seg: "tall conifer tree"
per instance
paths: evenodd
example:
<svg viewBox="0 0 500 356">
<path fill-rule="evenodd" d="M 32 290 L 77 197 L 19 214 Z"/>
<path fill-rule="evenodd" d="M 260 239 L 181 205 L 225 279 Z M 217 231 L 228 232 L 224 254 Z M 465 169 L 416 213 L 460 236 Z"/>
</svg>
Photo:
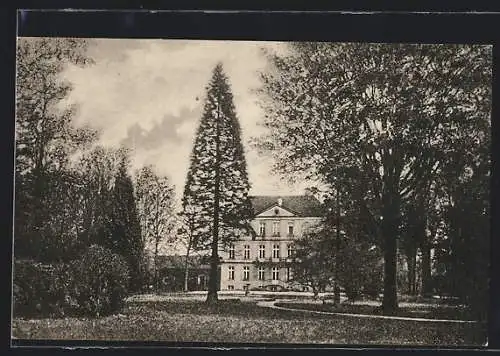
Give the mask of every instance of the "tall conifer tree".
<svg viewBox="0 0 500 356">
<path fill-rule="evenodd" d="M 133 291 L 139 290 L 141 283 L 141 258 L 144 247 L 141 236 L 141 230 L 136 205 L 132 180 L 127 171 L 128 166 L 127 155 L 123 153 L 118 169 L 112 194 L 112 218 L 111 220 L 112 230 L 109 243 L 112 250 L 120 254 L 125 258 L 129 265 L 130 271 L 130 286 Z"/>
<path fill-rule="evenodd" d="M 249 185 L 243 147 L 241 141 L 240 129 L 228 80 L 222 69 L 222 64 L 218 63 L 214 69 L 212 77 L 208 85 L 203 114 L 196 135 L 184 192 L 183 203 L 183 211 L 184 215 L 192 214 L 197 222 L 193 235 L 194 248 L 199 250 L 210 249 L 211 253 L 211 268 L 207 303 L 213 303 L 217 301 L 219 256 L 218 249 L 242 234 L 252 233 L 249 223 L 252 214 L 250 201 L 248 197 Z"/>
</svg>

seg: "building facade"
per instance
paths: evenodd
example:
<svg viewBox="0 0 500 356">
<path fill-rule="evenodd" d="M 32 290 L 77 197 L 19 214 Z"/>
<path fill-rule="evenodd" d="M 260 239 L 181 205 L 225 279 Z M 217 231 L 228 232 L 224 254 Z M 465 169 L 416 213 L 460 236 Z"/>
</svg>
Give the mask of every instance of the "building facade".
<svg viewBox="0 0 500 356">
<path fill-rule="evenodd" d="M 254 215 L 251 224 L 256 233 L 255 237 L 248 236 L 235 241 L 220 252 L 221 259 L 220 272 L 220 290 L 240 290 L 261 288 L 274 290 L 278 289 L 299 287 L 292 284 L 293 270 L 290 265 L 294 249 L 294 241 L 302 236 L 306 230 L 321 221 L 321 208 L 320 203 L 313 195 L 301 195 L 299 196 L 257 196 L 251 197 Z"/>
</svg>

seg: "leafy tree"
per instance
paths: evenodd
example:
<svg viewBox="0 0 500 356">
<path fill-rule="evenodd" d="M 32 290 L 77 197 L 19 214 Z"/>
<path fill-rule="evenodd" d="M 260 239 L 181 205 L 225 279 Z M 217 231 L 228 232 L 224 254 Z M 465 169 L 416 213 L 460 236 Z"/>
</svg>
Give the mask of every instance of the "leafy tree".
<svg viewBox="0 0 500 356">
<path fill-rule="evenodd" d="M 154 285 L 158 289 L 158 273 L 156 265 L 160 242 L 169 237 L 175 225 L 175 216 L 173 212 L 174 186 L 172 186 L 168 178 L 155 173 L 152 166 L 146 166 L 137 172 L 135 181 L 136 187 L 136 198 L 139 218 L 141 226 L 142 236 L 142 245 L 146 247 L 153 242 L 154 250 Z"/>
<path fill-rule="evenodd" d="M 75 163 L 74 170 L 77 174 L 78 181 L 74 183 L 77 190 L 74 200 L 79 210 L 80 219 L 78 223 L 79 229 L 79 238 L 82 244 L 85 248 L 93 244 L 104 246 L 111 245 L 108 241 L 112 233 L 111 226 L 112 216 L 113 188 L 116 177 L 118 173 L 118 163 L 119 159 L 117 151 L 113 149 L 98 146 L 85 153 Z"/>
<path fill-rule="evenodd" d="M 191 253 L 196 245 L 197 247 L 197 242 L 195 233 L 199 227 L 199 223 L 197 221 L 197 216 L 196 212 L 187 207 L 180 215 L 180 226 L 178 230 L 178 236 L 184 243 L 186 250 L 185 260 L 184 265 L 184 291 L 187 292 L 189 288 L 188 287 L 189 275 L 190 259 Z"/>
<path fill-rule="evenodd" d="M 339 271 L 338 276 L 339 283 L 343 286 L 348 300 L 354 301 L 363 295 L 373 298 L 377 298 L 381 290 L 381 285 L 383 277 L 382 268 L 382 255 L 377 247 L 369 244 L 366 240 L 357 240 L 351 236 L 343 239 L 338 256 Z"/>
<path fill-rule="evenodd" d="M 255 143 L 261 150 L 272 152 L 276 158 L 275 170 L 292 175 L 299 171 L 308 173 L 307 178 L 318 180 L 323 184 L 333 186 L 338 179 L 354 177 L 363 183 L 365 195 L 360 201 L 371 218 L 372 225 L 384 254 L 384 286 L 383 311 L 387 314 L 394 313 L 397 307 L 396 284 L 396 266 L 397 240 L 400 235 L 402 206 L 424 190 L 437 174 L 448 169 L 451 155 L 461 154 L 481 145 L 484 140 L 484 129 L 490 118 L 491 46 L 443 45 L 294 43 L 289 45 L 287 53 L 268 53 L 270 67 L 262 76 L 262 104 L 266 112 L 265 125 L 269 131 Z"/>
<path fill-rule="evenodd" d="M 87 41 L 79 39 L 18 38 L 17 51 L 16 102 L 16 151 L 15 178 L 16 184 L 15 207 L 15 220 L 16 256 L 48 260 L 59 259 L 65 257 L 61 249 L 67 239 L 74 240 L 74 231 L 62 231 L 71 219 L 71 194 L 68 190 L 73 183 L 73 175 L 67 171 L 71 155 L 79 149 L 94 141 L 97 132 L 88 128 L 78 128 L 74 126 L 72 120 L 75 108 L 59 105 L 71 89 L 70 85 L 62 79 L 61 74 L 66 65 L 88 65 L 91 61 L 86 55 Z"/>
<path fill-rule="evenodd" d="M 488 310 L 489 257 L 490 238 L 489 167 L 489 153 L 479 149 L 474 163 L 465 158 L 460 164 L 466 166 L 465 173 L 457 176 L 446 187 L 447 199 L 443 199 L 444 231 L 444 238 L 440 239 L 439 249 L 437 254 L 441 265 L 445 267 L 444 278 L 449 283 L 448 292 L 458 297 L 469 306 L 475 317 L 486 320 Z"/>
<path fill-rule="evenodd" d="M 211 268 L 207 303 L 217 302 L 217 281 L 219 260 L 218 251 L 220 245 L 224 246 L 232 239 L 237 238 L 240 233 L 252 233 L 249 222 L 252 217 L 251 204 L 248 195 L 249 185 L 243 147 L 241 141 L 240 127 L 236 115 L 233 98 L 228 81 L 220 63 L 213 70 L 212 77 L 208 86 L 204 109 L 200 124 L 196 134 L 183 199 L 183 212 L 195 215 L 198 222 L 193 235 L 197 250 L 210 248 L 211 252 Z"/>
<path fill-rule="evenodd" d="M 324 226 L 313 229 L 295 242 L 295 250 L 293 260 L 293 269 L 292 282 L 309 287 L 313 290 L 314 298 L 317 298 L 320 291 L 332 284 L 335 274 L 334 266 L 336 257 L 335 241 Z"/>
</svg>

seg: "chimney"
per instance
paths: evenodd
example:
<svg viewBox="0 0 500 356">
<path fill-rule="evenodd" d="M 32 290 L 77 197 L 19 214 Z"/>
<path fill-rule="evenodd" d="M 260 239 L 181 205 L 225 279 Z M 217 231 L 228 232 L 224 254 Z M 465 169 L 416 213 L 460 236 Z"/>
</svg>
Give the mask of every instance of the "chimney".
<svg viewBox="0 0 500 356">
<path fill-rule="evenodd" d="M 282 198 L 278 198 L 278 200 L 277 201 L 279 206 L 282 206 L 282 202 L 283 202 Z"/>
</svg>

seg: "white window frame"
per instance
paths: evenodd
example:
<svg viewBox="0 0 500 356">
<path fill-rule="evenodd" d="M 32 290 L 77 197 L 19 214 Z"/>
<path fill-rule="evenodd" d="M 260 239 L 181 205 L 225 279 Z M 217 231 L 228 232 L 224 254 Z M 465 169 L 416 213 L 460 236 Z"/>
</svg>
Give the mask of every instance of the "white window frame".
<svg viewBox="0 0 500 356">
<path fill-rule="evenodd" d="M 250 259 L 250 245 L 244 245 L 244 259 Z"/>
<path fill-rule="evenodd" d="M 273 247 L 272 257 L 275 258 L 280 258 L 280 245 L 278 244 L 274 244 Z"/>
<path fill-rule="evenodd" d="M 259 248 L 259 258 L 265 258 L 265 245 L 260 245 Z"/>
<path fill-rule="evenodd" d="M 258 272 L 258 280 L 261 281 L 265 280 L 265 268 L 263 267 L 259 267 Z"/>
<path fill-rule="evenodd" d="M 287 256 L 289 257 L 293 257 L 294 251 L 294 247 L 292 243 L 291 243 L 287 245 Z"/>
<path fill-rule="evenodd" d="M 243 269 L 243 280 L 245 281 L 249 281 L 250 279 L 250 267 L 246 266 L 244 266 Z"/>
<path fill-rule="evenodd" d="M 280 234 L 280 222 L 278 221 L 273 221 L 273 229 L 272 227 L 273 236 L 278 236 L 279 238 Z"/>
<path fill-rule="evenodd" d="M 277 281 L 281 280 L 279 278 L 279 268 L 277 267 L 273 267 L 272 270 L 272 279 L 273 281 Z"/>
<path fill-rule="evenodd" d="M 228 266 L 228 280 L 234 280 L 235 270 L 234 266 Z"/>
<path fill-rule="evenodd" d="M 260 222 L 259 225 L 259 236 L 263 237 L 264 235 L 265 237 L 266 231 L 266 223 L 264 222 Z"/>
<path fill-rule="evenodd" d="M 235 259 L 235 245 L 233 244 L 232 243 L 229 247 L 229 259 Z"/>
</svg>

